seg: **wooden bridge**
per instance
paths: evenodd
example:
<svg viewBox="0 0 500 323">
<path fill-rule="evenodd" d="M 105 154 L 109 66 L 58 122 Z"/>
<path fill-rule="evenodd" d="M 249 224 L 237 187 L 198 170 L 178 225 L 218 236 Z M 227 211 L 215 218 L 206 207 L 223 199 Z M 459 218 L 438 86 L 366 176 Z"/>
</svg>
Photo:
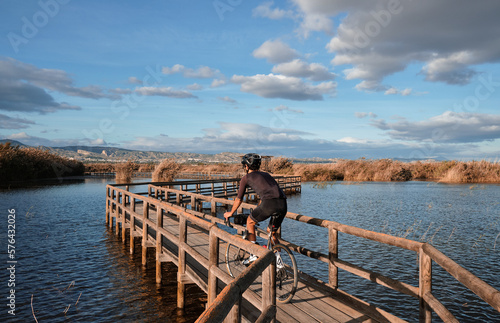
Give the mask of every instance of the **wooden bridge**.
<svg viewBox="0 0 500 323">
<path fill-rule="evenodd" d="M 275 268 L 274 257 L 271 252 L 227 232 L 223 219 L 216 216 L 218 210 L 230 208 L 234 201 L 228 198 L 236 196 L 239 179 L 207 180 L 162 183 L 149 183 L 107 186 L 106 219 L 107 225 L 121 235 L 123 242 L 130 241 L 130 253 L 134 253 L 135 239 L 141 239 L 143 265 L 148 265 L 146 256 L 148 248 L 156 249 L 156 281 L 161 283 L 161 263 L 172 262 L 178 266 L 178 308 L 184 308 L 186 284 L 196 284 L 208 294 L 207 310 L 199 317 L 198 322 L 360 322 L 405 322 L 396 316 L 348 294 L 339 289 L 338 269 L 342 269 L 391 289 L 419 300 L 419 322 L 430 322 L 433 311 L 445 322 L 458 322 L 453 315 L 432 293 L 432 261 L 443 268 L 453 277 L 494 308 L 500 312 L 500 292 L 463 268 L 429 244 L 418 242 L 311 217 L 288 212 L 288 219 L 323 228 L 328 231 L 328 255 L 314 251 L 281 239 L 291 249 L 316 261 L 327 263 L 329 281 L 325 282 L 301 272 L 297 293 L 289 304 L 276 304 L 274 288 L 275 284 Z M 419 259 L 419 284 L 415 286 L 382 275 L 360 267 L 338 258 L 338 236 L 339 232 L 397 247 L 416 253 Z M 234 279 L 227 274 L 224 252 L 227 243 L 235 244 L 259 256 L 259 259 Z M 278 180 L 281 186 L 290 193 L 300 191 L 300 177 L 284 177 Z M 248 213 L 257 205 L 244 202 L 240 208 L 239 213 Z M 262 237 L 268 237 L 262 229 L 257 234 Z M 252 192 L 248 192 L 247 200 L 252 200 Z M 239 232 L 245 228 L 237 226 Z"/>
</svg>

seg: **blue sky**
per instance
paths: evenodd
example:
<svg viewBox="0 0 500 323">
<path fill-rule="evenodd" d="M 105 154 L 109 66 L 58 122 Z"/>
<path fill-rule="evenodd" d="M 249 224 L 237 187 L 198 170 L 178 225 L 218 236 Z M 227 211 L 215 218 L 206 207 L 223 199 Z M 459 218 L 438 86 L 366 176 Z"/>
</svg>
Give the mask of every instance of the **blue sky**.
<svg viewBox="0 0 500 323">
<path fill-rule="evenodd" d="M 499 1 L 330 0 L 256 1 L 234 0 L 198 1 L 98 1 L 56 0 L 23 1 L 3 0 L 0 6 L 0 138 L 11 138 L 27 144 L 53 146 L 80 145 L 112 146 L 131 149 L 197 153 L 248 152 L 291 157 L 356 158 L 435 158 L 497 161 L 500 156 L 500 22 L 497 17 L 500 7 Z"/>
</svg>

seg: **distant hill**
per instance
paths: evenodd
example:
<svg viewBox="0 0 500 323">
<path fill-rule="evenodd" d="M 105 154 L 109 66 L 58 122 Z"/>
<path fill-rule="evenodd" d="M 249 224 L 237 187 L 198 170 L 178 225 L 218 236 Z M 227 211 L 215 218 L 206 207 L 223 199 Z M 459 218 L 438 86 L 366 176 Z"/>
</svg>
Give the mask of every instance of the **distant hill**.
<svg viewBox="0 0 500 323">
<path fill-rule="evenodd" d="M 236 163 L 240 161 L 241 153 L 235 153 L 227 152 L 216 154 L 204 154 L 176 152 L 176 153 L 152 151 L 142 151 L 125 149 L 113 147 L 97 146 L 78 146 L 50 147 L 42 146 L 36 148 L 41 148 L 46 149 L 56 154 L 64 157 L 76 159 L 86 163 L 95 162 L 122 162 L 130 160 L 136 162 L 146 163 L 151 162 L 158 162 L 167 158 L 171 158 L 183 163 L 195 163 L 199 162 L 206 163 Z M 11 146 L 30 147 L 18 141 L 2 139 L 0 143 L 11 142 Z"/>
</svg>

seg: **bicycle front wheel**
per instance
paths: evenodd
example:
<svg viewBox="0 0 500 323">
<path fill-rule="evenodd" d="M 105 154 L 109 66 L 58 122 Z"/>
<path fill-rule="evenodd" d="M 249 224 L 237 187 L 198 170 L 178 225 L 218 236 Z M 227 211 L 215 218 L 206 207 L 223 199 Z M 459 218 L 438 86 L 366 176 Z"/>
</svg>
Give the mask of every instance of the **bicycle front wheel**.
<svg viewBox="0 0 500 323">
<path fill-rule="evenodd" d="M 242 262 L 250 256 L 248 252 L 234 245 L 229 243 L 226 250 L 225 259 L 226 264 L 228 272 L 232 277 L 238 276 L 246 267 Z"/>
<path fill-rule="evenodd" d="M 288 303 L 293 297 L 296 291 L 298 283 L 298 270 L 295 258 L 289 248 L 281 244 L 275 244 L 272 249 L 276 257 L 276 298 L 278 303 Z"/>
</svg>

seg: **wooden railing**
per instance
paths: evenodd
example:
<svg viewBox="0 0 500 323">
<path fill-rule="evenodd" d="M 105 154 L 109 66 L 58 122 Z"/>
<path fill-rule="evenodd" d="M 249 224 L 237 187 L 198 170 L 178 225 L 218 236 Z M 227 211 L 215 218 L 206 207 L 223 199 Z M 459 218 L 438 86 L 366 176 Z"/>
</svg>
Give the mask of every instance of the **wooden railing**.
<svg viewBox="0 0 500 323">
<path fill-rule="evenodd" d="M 113 224 L 112 217 L 116 218 L 116 231 L 119 232 L 120 223 L 123 242 L 126 238 L 126 229 L 129 228 L 130 248 L 130 253 L 134 253 L 134 240 L 137 236 L 142 238 L 142 264 L 147 265 L 147 248 L 156 248 L 156 282 L 161 283 L 161 263 L 169 260 L 178 264 L 178 307 L 183 308 L 185 300 L 185 284 L 194 282 L 207 293 L 209 308 L 201 318 L 200 322 L 222 322 L 222 318 L 229 314 L 236 320 L 240 320 L 240 307 L 242 294 L 254 306 L 262 312 L 259 318 L 260 322 L 273 322 L 275 315 L 275 277 L 276 271 L 273 253 L 268 250 L 218 228 L 216 224 L 224 221 L 213 217 L 206 219 L 203 213 L 190 210 L 141 194 L 133 193 L 129 191 L 112 185 L 108 185 L 106 196 L 106 222 L 111 228 Z M 219 249 L 222 241 L 233 244 L 259 256 L 259 260 L 251 264 L 235 281 L 225 270 L 219 269 Z M 209 254 L 208 258 L 199 253 L 194 247 L 188 244 L 188 223 L 209 232 Z M 186 253 L 209 272 L 207 282 L 188 266 L 186 260 Z M 176 216 L 178 223 L 178 236 L 165 229 L 163 225 L 165 216 Z M 258 276 L 262 276 L 262 298 L 254 293 L 246 289 Z M 167 249 L 164 244 L 165 240 L 174 244 L 179 248 L 176 254 Z M 218 279 L 227 285 L 217 297 Z M 156 222 L 150 218 L 150 210 L 156 210 Z M 135 211 L 142 204 L 142 215 Z"/>
<path fill-rule="evenodd" d="M 456 263 L 429 244 L 362 229 L 332 221 L 324 220 L 290 212 L 287 212 L 287 218 L 293 220 L 328 229 L 328 254 L 313 251 L 284 240 L 281 241 L 295 251 L 312 259 L 318 260 L 328 264 L 328 283 L 324 283 L 302 272 L 302 278 L 336 291 L 339 286 L 338 275 L 339 268 L 358 276 L 399 292 L 419 299 L 419 322 L 431 322 L 431 311 L 435 312 L 444 322 L 458 322 L 454 315 L 432 294 L 432 260 L 449 273 L 458 281 L 494 308 L 500 312 L 500 292 Z M 414 286 L 363 268 L 338 258 L 338 236 L 339 232 L 397 247 L 417 253 L 419 257 L 419 286 Z M 234 201 L 160 186 L 149 185 L 148 190 L 150 195 L 160 199 L 167 200 L 175 198 L 177 202 L 190 204 L 191 210 L 198 210 L 203 203 L 211 203 L 211 213 L 215 214 L 218 205 L 230 207 Z M 382 315 L 382 319 L 394 320 L 398 318 L 377 308 L 372 314 L 376 317 Z M 248 213 L 255 208 L 256 204 L 243 203 L 238 211 Z M 264 238 L 268 235 L 262 230 L 258 230 L 258 235 Z M 243 226 L 236 226 L 239 231 L 244 230 Z"/>
</svg>

